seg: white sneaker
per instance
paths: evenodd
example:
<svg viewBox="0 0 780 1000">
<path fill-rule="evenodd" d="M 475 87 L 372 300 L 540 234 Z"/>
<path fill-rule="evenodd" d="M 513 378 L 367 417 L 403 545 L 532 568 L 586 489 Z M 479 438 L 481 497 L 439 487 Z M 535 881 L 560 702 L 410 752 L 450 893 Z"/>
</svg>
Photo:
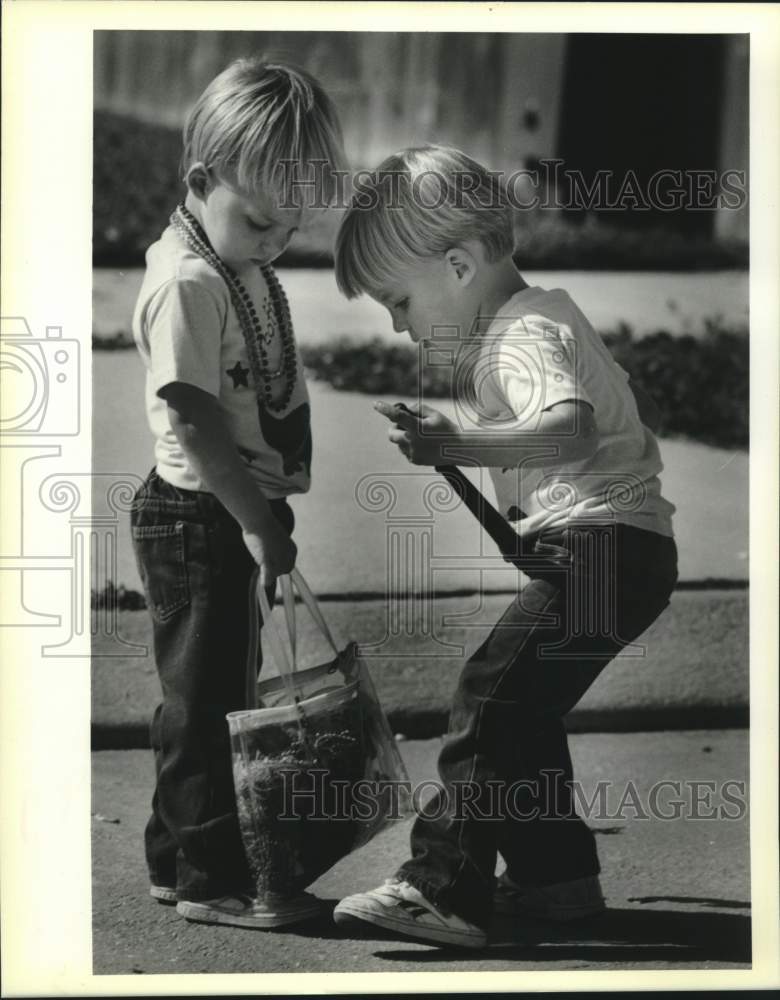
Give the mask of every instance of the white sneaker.
<svg viewBox="0 0 780 1000">
<path fill-rule="evenodd" d="M 177 893 L 174 887 L 163 886 L 151 884 L 149 891 L 151 897 L 164 904 L 173 904 L 177 903 L 178 899 Z"/>
<path fill-rule="evenodd" d="M 350 896 L 341 901 L 334 910 L 334 922 L 341 924 L 354 920 L 362 920 L 383 928 L 423 940 L 472 948 L 483 948 L 487 942 L 487 935 L 483 930 L 453 914 L 447 913 L 432 904 L 414 887 L 407 882 L 390 877 L 379 887 L 371 891 Z"/>
<path fill-rule="evenodd" d="M 533 917 L 563 922 L 590 916 L 601 912 L 606 908 L 599 880 L 597 875 L 540 887 L 523 887 L 513 882 L 505 871 L 498 878 L 494 898 L 494 909 L 497 914 Z"/>
<path fill-rule="evenodd" d="M 258 929 L 269 929 L 313 918 L 322 913 L 321 902 L 309 893 L 299 893 L 292 897 L 270 894 L 262 899 L 254 898 L 247 895 L 233 895 L 205 901 L 182 900 L 177 903 L 176 912 L 190 921 L 213 924 L 219 924 Z"/>
</svg>

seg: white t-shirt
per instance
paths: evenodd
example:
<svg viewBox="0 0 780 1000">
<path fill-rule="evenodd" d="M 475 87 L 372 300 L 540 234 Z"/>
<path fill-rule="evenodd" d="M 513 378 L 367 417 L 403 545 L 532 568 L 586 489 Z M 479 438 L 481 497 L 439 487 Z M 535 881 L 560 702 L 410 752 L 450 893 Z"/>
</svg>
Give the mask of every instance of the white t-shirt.
<svg viewBox="0 0 780 1000">
<path fill-rule="evenodd" d="M 307 491 L 310 484 L 311 442 L 309 397 L 296 349 L 297 380 L 290 401 L 282 413 L 259 407 L 243 334 L 225 282 L 206 261 L 189 249 L 171 226 L 146 253 L 147 267 L 133 317 L 134 338 L 146 368 L 146 406 L 148 422 L 155 439 L 156 468 L 161 477 L 179 488 L 200 491 L 207 489 L 190 466 L 170 426 L 166 404 L 159 394 L 166 385 L 179 381 L 196 387 L 217 398 L 232 436 L 249 471 L 269 500 Z M 259 313 L 271 311 L 269 289 L 259 269 L 244 284 Z M 272 371 L 281 365 L 282 348 L 279 329 L 266 349 Z"/>
<path fill-rule="evenodd" d="M 672 519 L 675 507 L 662 497 L 658 475 L 663 467 L 655 435 L 641 423 L 627 373 L 615 362 L 599 336 L 565 290 L 528 287 L 511 298 L 473 345 L 476 352 L 472 402 L 467 417 L 475 425 L 498 433 L 534 429 L 542 410 L 562 401 L 579 400 L 591 405 L 599 433 L 599 445 L 592 457 L 571 464 L 557 464 L 553 456 L 542 468 L 490 468 L 500 512 L 511 521 L 518 521 L 524 512 L 523 533 L 562 525 L 568 522 L 615 521 L 673 537 Z"/>
</svg>

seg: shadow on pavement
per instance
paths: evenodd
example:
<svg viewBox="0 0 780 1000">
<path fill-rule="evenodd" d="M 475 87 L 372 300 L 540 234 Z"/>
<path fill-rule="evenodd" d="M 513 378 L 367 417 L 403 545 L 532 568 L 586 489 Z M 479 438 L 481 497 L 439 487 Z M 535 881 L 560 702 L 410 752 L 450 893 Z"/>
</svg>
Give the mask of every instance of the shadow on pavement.
<svg viewBox="0 0 780 1000">
<path fill-rule="evenodd" d="M 523 961 L 608 963 L 614 966 L 622 963 L 665 962 L 670 964 L 702 962 L 747 963 L 751 961 L 751 917 L 742 914 L 640 909 L 608 909 L 604 914 L 569 925 L 499 917 L 492 924 L 489 946 L 481 951 L 430 945 L 417 940 L 415 950 L 399 948 L 375 952 L 375 957 L 391 962 L 439 962 L 444 958 L 460 963 L 472 961 L 478 957 Z M 334 925 L 327 910 L 325 917 L 295 929 L 298 935 L 334 939 L 389 941 L 400 943 L 398 936 L 368 924 Z M 676 897 L 675 902 L 736 908 L 750 905 L 737 901 Z"/>
<path fill-rule="evenodd" d="M 638 902 L 643 904 L 647 904 L 659 902 L 666 902 L 701 905 L 718 908 L 731 909 L 750 909 L 751 905 L 748 901 L 726 900 L 717 898 L 705 897 L 654 896 L 647 896 L 643 897 L 629 897 L 629 902 Z"/>
</svg>

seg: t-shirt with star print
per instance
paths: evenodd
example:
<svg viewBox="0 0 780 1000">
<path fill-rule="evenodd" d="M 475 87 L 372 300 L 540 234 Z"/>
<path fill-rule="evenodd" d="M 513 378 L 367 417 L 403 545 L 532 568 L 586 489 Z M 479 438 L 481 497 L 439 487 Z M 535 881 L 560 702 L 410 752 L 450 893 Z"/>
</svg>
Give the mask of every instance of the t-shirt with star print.
<svg viewBox="0 0 780 1000">
<path fill-rule="evenodd" d="M 470 381 L 469 391 L 460 393 L 456 407 L 461 425 L 472 432 L 483 429 L 491 435 L 534 430 L 542 411 L 563 401 L 581 401 L 592 408 L 599 434 L 598 448 L 590 458 L 563 465 L 551 455 L 544 466 L 531 468 L 489 468 L 500 512 L 524 534 L 561 526 L 572 521 L 622 522 L 673 538 L 672 519 L 675 507 L 662 496 L 659 476 L 663 467 L 655 435 L 640 420 L 627 373 L 614 361 L 602 340 L 565 290 L 528 287 L 515 294 L 496 314 L 485 333 L 468 339 L 463 346 L 474 355 L 459 360 Z"/>
<path fill-rule="evenodd" d="M 296 348 L 297 378 L 289 404 L 280 412 L 259 407 L 242 330 L 226 284 L 215 269 L 185 244 L 170 225 L 146 253 L 146 271 L 134 312 L 133 335 L 146 369 L 146 413 L 154 440 L 157 474 L 178 488 L 199 491 L 207 489 L 188 462 L 171 427 L 166 404 L 159 392 L 174 381 L 189 384 L 217 398 L 236 446 L 252 476 L 269 499 L 307 491 L 310 484 L 311 442 L 309 398 Z M 259 268 L 241 279 L 263 321 L 263 329 L 276 331 L 266 347 L 270 369 L 280 368 L 282 355 L 281 334 L 276 325 L 265 321 L 272 316 L 268 287 Z M 282 378 L 272 384 L 282 390 L 286 380 Z"/>
</svg>

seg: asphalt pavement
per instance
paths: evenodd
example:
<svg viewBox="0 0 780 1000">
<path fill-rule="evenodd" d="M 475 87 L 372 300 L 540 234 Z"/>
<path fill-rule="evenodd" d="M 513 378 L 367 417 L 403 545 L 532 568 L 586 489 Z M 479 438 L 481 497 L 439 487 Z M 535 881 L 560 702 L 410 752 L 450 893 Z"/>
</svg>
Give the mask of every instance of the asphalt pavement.
<svg viewBox="0 0 780 1000">
<path fill-rule="evenodd" d="M 146 751 L 106 751 L 93 754 L 93 974 L 135 974 L 140 993 L 155 987 L 141 976 L 183 973 L 310 973 L 313 992 L 328 991 L 327 973 L 457 973 L 458 989 L 485 988 L 485 981 L 469 977 L 489 972 L 644 970 L 747 969 L 751 962 L 749 827 L 746 811 L 748 748 L 747 731 L 701 731 L 573 735 L 571 742 L 576 777 L 582 784 L 583 802 L 597 802 L 587 820 L 596 832 L 608 909 L 603 915 L 568 926 L 504 919 L 494 921 L 488 946 L 477 953 L 448 949 L 388 936 L 374 928 L 335 926 L 331 908 L 343 896 L 372 888 L 406 858 L 410 820 L 396 824 L 322 876 L 311 889 L 324 902 L 322 918 L 280 931 L 259 931 L 192 924 L 150 898 L 141 842 L 152 788 L 152 756 Z M 413 784 L 435 777 L 440 739 L 399 743 Z M 164 992 L 175 990 L 174 981 L 164 979 Z M 264 992 L 260 978 L 249 992 Z"/>
</svg>

